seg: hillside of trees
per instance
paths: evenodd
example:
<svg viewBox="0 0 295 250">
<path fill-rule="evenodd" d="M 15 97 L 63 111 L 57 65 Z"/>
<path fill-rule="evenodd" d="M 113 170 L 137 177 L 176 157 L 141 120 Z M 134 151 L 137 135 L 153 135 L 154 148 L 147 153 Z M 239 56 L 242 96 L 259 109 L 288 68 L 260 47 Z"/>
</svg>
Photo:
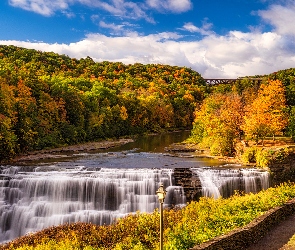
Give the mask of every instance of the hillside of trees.
<svg viewBox="0 0 295 250">
<path fill-rule="evenodd" d="M 163 65 L 145 65 L 141 64 L 125 65 L 121 63 L 104 62 L 96 63 L 89 57 L 78 60 L 67 56 L 11 46 L 0 46 L 0 160 L 7 159 L 24 152 L 73 144 L 101 139 L 148 132 L 155 132 L 177 128 L 191 128 L 194 117 L 193 114 L 197 105 L 202 102 L 209 90 L 200 74 L 188 68 Z"/>
<path fill-rule="evenodd" d="M 285 136 L 295 139 L 295 69 L 291 68 L 273 73 L 269 75 L 249 77 L 245 77 L 230 85 L 219 85 L 211 87 L 210 92 L 201 104 L 197 105 L 190 142 L 198 143 L 201 147 L 210 149 L 211 155 L 222 155 L 233 156 L 238 153 L 242 154 L 245 152 L 237 152 L 237 143 L 243 141 L 252 140 L 263 145 L 263 140 L 267 137 Z M 256 78 L 260 80 L 252 80 Z M 257 149 L 250 149 L 255 151 Z"/>
<path fill-rule="evenodd" d="M 282 135 L 295 138 L 295 68 L 279 71 L 268 75 L 242 78 L 233 84 L 223 84 L 215 86 L 207 86 L 201 75 L 190 68 L 156 64 L 143 65 L 138 63 L 129 66 L 119 62 L 95 62 L 89 57 L 80 60 L 51 52 L 44 52 L 12 46 L 0 46 L 0 161 L 28 151 L 50 148 L 109 138 L 152 132 L 157 132 L 183 128 L 192 128 L 192 135 L 190 141 L 210 150 L 212 155 L 235 155 L 237 142 L 241 140 L 254 139 L 257 143 L 266 137 Z M 259 77 L 262 81 L 252 80 Z"/>
</svg>

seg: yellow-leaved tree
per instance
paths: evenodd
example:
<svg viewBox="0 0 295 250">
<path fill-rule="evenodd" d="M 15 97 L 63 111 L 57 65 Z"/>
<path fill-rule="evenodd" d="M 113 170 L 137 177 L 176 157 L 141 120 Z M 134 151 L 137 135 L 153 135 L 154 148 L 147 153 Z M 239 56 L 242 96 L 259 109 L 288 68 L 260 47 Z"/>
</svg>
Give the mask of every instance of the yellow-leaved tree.
<svg viewBox="0 0 295 250">
<path fill-rule="evenodd" d="M 285 89 L 281 81 L 277 80 L 271 80 L 266 84 L 262 84 L 258 92 L 257 98 L 251 103 L 246 106 L 245 111 L 244 122 L 241 127 L 245 134 L 249 138 L 254 138 L 257 143 L 259 139 L 263 139 L 267 136 L 273 136 L 277 135 L 287 126 L 288 120 L 285 110 L 286 106 Z"/>
<path fill-rule="evenodd" d="M 190 141 L 197 143 L 203 147 L 207 147 L 210 148 L 210 153 L 214 155 L 233 155 L 235 151 L 235 139 L 240 136 L 240 127 L 243 120 L 243 104 L 240 96 L 236 94 L 225 94 L 217 93 L 211 95 L 204 100 L 200 107 L 195 110 L 195 118 L 191 138 L 190 136 Z"/>
</svg>

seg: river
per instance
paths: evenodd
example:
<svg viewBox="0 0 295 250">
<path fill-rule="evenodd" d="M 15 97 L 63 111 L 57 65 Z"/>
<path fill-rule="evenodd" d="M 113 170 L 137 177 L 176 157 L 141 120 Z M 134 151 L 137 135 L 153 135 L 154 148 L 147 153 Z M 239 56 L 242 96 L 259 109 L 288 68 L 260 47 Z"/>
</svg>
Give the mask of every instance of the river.
<svg viewBox="0 0 295 250">
<path fill-rule="evenodd" d="M 235 189 L 243 188 L 244 192 L 255 192 L 269 187 L 269 176 L 267 172 L 254 169 L 241 169 L 236 165 L 225 165 L 216 160 L 193 157 L 192 153 L 179 155 L 168 154 L 164 148 L 175 142 L 181 142 L 189 136 L 189 132 L 180 132 L 160 135 L 140 137 L 134 142 L 109 150 L 99 150 L 95 152 L 76 154 L 69 158 L 53 159 L 41 162 L 32 162 L 30 166 L 19 166 L 15 165 L 1 166 L 0 171 L 0 244 L 31 232 L 37 231 L 51 226 L 80 221 L 94 223 L 100 225 L 112 223 L 115 219 L 137 211 L 144 212 L 152 212 L 158 205 L 156 193 L 160 183 L 163 183 L 167 193 L 164 206 L 185 206 L 186 200 L 183 188 L 175 185 L 174 174 L 174 168 L 189 168 L 192 172 L 201 182 L 203 195 L 217 197 L 231 195 Z"/>
</svg>

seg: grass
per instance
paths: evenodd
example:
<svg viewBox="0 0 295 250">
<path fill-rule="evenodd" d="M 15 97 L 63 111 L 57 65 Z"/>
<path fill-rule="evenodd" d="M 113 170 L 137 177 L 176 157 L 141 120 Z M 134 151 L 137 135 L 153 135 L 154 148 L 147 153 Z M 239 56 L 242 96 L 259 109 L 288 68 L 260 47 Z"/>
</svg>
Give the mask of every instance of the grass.
<svg viewBox="0 0 295 250">
<path fill-rule="evenodd" d="M 295 249 L 295 235 L 293 235 L 290 239 L 289 241 L 282 249 L 286 250 L 290 250 Z"/>
</svg>

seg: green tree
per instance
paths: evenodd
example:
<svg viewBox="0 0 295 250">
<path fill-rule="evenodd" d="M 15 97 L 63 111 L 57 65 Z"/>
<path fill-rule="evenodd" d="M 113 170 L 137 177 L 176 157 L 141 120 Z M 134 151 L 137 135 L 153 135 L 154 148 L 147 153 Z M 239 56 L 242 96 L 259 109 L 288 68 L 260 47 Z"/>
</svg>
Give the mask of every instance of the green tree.
<svg viewBox="0 0 295 250">
<path fill-rule="evenodd" d="M 7 158 L 13 157 L 17 152 L 17 138 L 12 129 L 12 123 L 10 118 L 0 114 L 0 160 Z"/>
</svg>

